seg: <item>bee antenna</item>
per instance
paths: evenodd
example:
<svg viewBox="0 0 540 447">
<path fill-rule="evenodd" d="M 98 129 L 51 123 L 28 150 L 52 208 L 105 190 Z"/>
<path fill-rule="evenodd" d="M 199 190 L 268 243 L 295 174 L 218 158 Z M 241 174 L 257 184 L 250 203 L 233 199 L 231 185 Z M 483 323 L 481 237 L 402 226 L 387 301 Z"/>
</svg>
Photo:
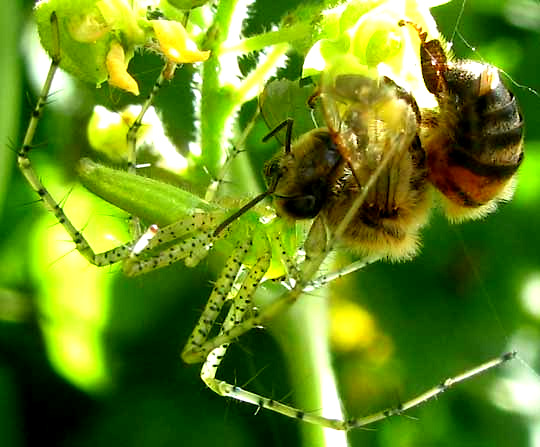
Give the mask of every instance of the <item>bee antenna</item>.
<svg viewBox="0 0 540 447">
<path fill-rule="evenodd" d="M 292 132 L 292 128 L 294 120 L 292 118 L 288 118 L 280 123 L 265 136 L 262 140 L 264 142 L 268 141 L 272 137 L 278 132 L 286 126 L 287 127 L 286 131 L 285 146 L 284 144 L 285 153 L 291 153 Z"/>
<path fill-rule="evenodd" d="M 424 32 L 421 26 L 420 26 L 414 22 L 409 20 L 402 19 L 398 22 L 398 26 L 403 27 L 408 25 L 412 27 L 417 32 L 422 43 L 425 43 L 427 39 L 427 32 Z"/>
<path fill-rule="evenodd" d="M 234 213 L 228 217 L 215 228 L 213 235 L 213 237 L 216 237 L 226 228 L 234 221 L 250 209 L 252 208 L 260 202 L 265 198 L 273 193 L 276 187 L 272 187 L 265 191 L 254 198 Z"/>
</svg>

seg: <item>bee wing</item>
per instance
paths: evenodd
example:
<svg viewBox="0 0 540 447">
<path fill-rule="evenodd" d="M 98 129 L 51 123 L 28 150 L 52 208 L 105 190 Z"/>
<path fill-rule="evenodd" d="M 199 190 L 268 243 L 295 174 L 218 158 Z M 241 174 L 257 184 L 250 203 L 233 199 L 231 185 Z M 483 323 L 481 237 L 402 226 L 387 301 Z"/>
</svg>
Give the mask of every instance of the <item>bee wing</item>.
<svg viewBox="0 0 540 447">
<path fill-rule="evenodd" d="M 320 96 L 325 120 L 336 146 L 353 171 L 360 184 L 364 184 L 390 153 L 408 150 L 417 133 L 416 115 L 411 105 L 398 95 L 394 84 L 388 83 L 381 79 L 376 80 L 360 75 L 340 75 L 333 78 L 327 77 L 322 79 Z"/>
<path fill-rule="evenodd" d="M 275 80 L 268 83 L 259 97 L 259 104 L 262 117 L 270 130 L 274 129 L 288 118 L 294 119 L 294 123 L 292 129 L 292 137 L 294 141 L 302 135 L 319 126 L 323 123 L 323 119 L 322 112 L 319 104 L 314 104 L 314 108 L 308 107 L 308 101 L 313 94 L 314 88 L 313 84 L 307 85 L 301 85 L 301 81 L 291 81 L 284 79 L 280 80 Z M 275 135 L 282 145 L 285 143 L 285 132 Z"/>
</svg>

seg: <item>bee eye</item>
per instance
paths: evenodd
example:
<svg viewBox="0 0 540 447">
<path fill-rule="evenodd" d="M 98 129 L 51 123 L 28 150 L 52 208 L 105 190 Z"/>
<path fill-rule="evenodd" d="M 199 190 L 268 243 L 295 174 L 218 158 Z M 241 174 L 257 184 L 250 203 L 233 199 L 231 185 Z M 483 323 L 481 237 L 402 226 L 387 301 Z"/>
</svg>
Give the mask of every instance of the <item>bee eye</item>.
<svg viewBox="0 0 540 447">
<path fill-rule="evenodd" d="M 297 219 L 307 219 L 315 217 L 321 210 L 324 204 L 327 200 L 328 192 L 328 183 L 319 179 L 306 185 L 303 190 L 299 195 L 291 196 L 277 196 L 278 206 L 288 215 Z"/>
<path fill-rule="evenodd" d="M 303 218 L 307 219 L 315 217 L 319 212 L 323 205 L 323 201 L 321 197 L 317 197 L 314 195 L 307 195 L 291 198 L 286 199 L 283 204 L 283 207 L 289 215 L 294 216 L 297 218 Z"/>
</svg>

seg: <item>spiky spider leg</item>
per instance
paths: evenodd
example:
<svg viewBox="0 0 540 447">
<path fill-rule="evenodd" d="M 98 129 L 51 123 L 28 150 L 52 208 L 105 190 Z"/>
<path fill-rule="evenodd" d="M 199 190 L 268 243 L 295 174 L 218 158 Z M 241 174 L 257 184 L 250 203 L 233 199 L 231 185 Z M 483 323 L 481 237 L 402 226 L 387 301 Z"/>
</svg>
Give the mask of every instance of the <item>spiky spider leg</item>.
<svg viewBox="0 0 540 447">
<path fill-rule="evenodd" d="M 373 257 L 375 258 L 361 259 L 353 262 L 349 264 L 344 267 L 332 272 L 328 273 L 322 274 L 309 281 L 303 291 L 308 292 L 319 288 L 331 282 L 362 269 L 368 265 L 378 261 L 381 258 L 377 257 Z"/>
<path fill-rule="evenodd" d="M 192 363 L 191 357 L 205 344 L 218 317 L 221 312 L 226 301 L 230 297 L 232 303 L 219 331 L 219 335 L 225 335 L 234 327 L 240 325 L 248 313 L 254 311 L 252 297 L 269 268 L 272 254 L 268 239 L 263 236 L 260 241 L 256 237 L 256 242 L 250 237 L 241 241 L 236 247 L 226 262 L 223 270 L 215 284 L 208 302 L 182 353 L 183 359 L 187 362 Z M 233 386 L 216 378 L 216 374 L 221 363 L 231 342 L 229 341 L 212 350 L 206 358 L 201 370 L 201 378 L 210 389 L 222 396 L 230 396 L 228 389 Z M 258 256 L 254 264 L 242 276 L 242 269 L 246 258 L 250 252 Z"/>
<path fill-rule="evenodd" d="M 192 267 L 205 257 L 212 244 L 217 238 L 213 236 L 213 230 L 224 217 L 223 211 L 202 212 L 187 216 L 179 221 L 159 229 L 154 224 L 144 233 L 134 246 L 129 257 L 124 262 L 124 273 L 129 276 L 134 276 L 167 266 L 183 260 L 188 267 Z M 169 243 L 173 244 L 162 250 L 161 246 Z M 219 237 L 227 236 L 228 232 L 223 232 Z M 139 244 L 145 245 L 138 248 Z"/>
<path fill-rule="evenodd" d="M 473 378 L 491 369 L 498 367 L 515 358 L 517 352 L 509 352 L 455 376 L 448 378 L 421 394 L 395 407 L 391 407 L 375 413 L 362 417 L 341 420 L 329 418 L 306 412 L 294 407 L 243 389 L 214 377 L 230 343 L 225 343 L 209 353 L 201 371 L 201 377 L 208 387 L 221 396 L 228 397 L 279 413 L 285 416 L 328 428 L 347 431 L 356 428 L 363 427 L 388 418 L 402 414 L 406 411 L 430 401 L 456 385 Z M 229 321 L 238 321 L 228 317 L 221 331 L 225 333 L 230 327 Z M 235 309 L 232 306 L 229 314 Z"/>
<path fill-rule="evenodd" d="M 176 68 L 176 64 L 167 60 L 158 77 L 154 83 L 150 92 L 141 107 L 139 114 L 131 125 L 126 136 L 128 152 L 127 155 L 127 172 L 136 175 L 137 173 L 136 151 L 137 139 L 137 134 L 142 125 L 144 116 L 149 108 L 153 103 L 156 96 L 163 86 L 164 83 L 173 77 Z M 131 222 L 131 234 L 134 239 L 141 237 L 140 219 L 133 215 Z"/>
<path fill-rule="evenodd" d="M 54 52 L 48 74 L 32 113 L 31 118 L 22 143 L 17 155 L 17 161 L 19 168 L 31 187 L 37 194 L 47 210 L 51 212 L 67 232 L 75 244 L 77 251 L 91 263 L 98 266 L 113 264 L 127 257 L 130 252 L 130 247 L 123 246 L 101 253 L 95 253 L 83 235 L 71 222 L 67 217 L 59 203 L 52 197 L 39 178 L 34 169 L 28 156 L 33 147 L 33 140 L 44 108 L 47 102 L 54 76 L 59 66 L 61 57 L 60 50 L 60 39 L 58 27 L 58 19 L 54 12 L 50 16 Z"/>
<path fill-rule="evenodd" d="M 130 127 L 126 136 L 128 149 L 128 173 L 136 174 L 137 165 L 136 162 L 136 154 L 137 134 L 142 125 L 144 116 L 150 107 L 152 105 L 157 94 L 161 89 L 166 81 L 168 81 L 173 77 L 176 66 L 176 64 L 169 61 L 166 61 L 158 77 L 155 81 L 150 92 L 142 105 L 139 113 Z"/>
<path fill-rule="evenodd" d="M 195 363 L 199 361 L 199 354 L 202 347 L 208 344 L 211 330 L 220 314 L 227 299 L 232 299 L 232 305 L 224 321 L 217 337 L 225 335 L 232 328 L 243 322 L 249 310 L 254 310 L 250 300 L 269 268 L 272 251 L 266 235 L 260 233 L 255 237 L 249 234 L 239 240 L 231 254 L 226 261 L 224 267 L 215 284 L 205 308 L 198 321 L 182 352 L 182 359 L 188 363 Z M 216 353 L 221 352 L 218 356 L 220 361 L 231 341 L 228 341 L 219 346 L 215 346 L 212 350 L 213 354 L 209 352 L 204 361 L 203 371 L 207 371 L 210 364 L 215 364 L 217 369 L 219 362 L 215 363 Z M 251 267 L 246 266 L 246 260 L 250 255 L 256 259 Z M 242 269 L 246 269 L 246 274 L 242 275 Z M 207 377 L 206 373 L 200 372 L 202 376 Z"/>
<path fill-rule="evenodd" d="M 45 106 L 49 97 L 52 82 L 61 60 L 61 47 L 57 15 L 53 12 L 50 17 L 54 52 L 48 74 L 32 113 L 31 118 L 24 137 L 23 142 L 17 155 L 17 160 L 19 168 L 33 190 L 37 193 L 47 210 L 53 214 L 69 235 L 75 244 L 75 249 L 92 264 L 98 266 L 107 266 L 128 259 L 132 254 L 133 249 L 131 245 L 125 245 L 100 253 L 95 253 L 83 234 L 74 226 L 64 212 L 59 203 L 55 200 L 42 183 L 33 167 L 28 154 L 33 148 L 33 140 Z M 163 84 L 173 72 L 168 62 L 161 73 L 144 103 L 138 116 L 128 132 L 127 139 L 130 150 L 128 156 L 130 169 L 135 169 L 135 151 L 137 131 L 140 127 L 144 114 L 151 104 L 155 96 Z"/>
<path fill-rule="evenodd" d="M 199 361 L 201 352 L 205 352 L 209 345 L 213 347 L 207 355 L 201 370 L 201 377 L 207 386 L 219 395 L 235 399 L 297 419 L 314 424 L 338 430 L 347 430 L 368 425 L 395 415 L 399 415 L 436 397 L 456 385 L 510 361 L 516 356 L 516 352 L 509 352 L 453 377 L 446 379 L 436 386 L 398 406 L 389 408 L 363 417 L 343 420 L 328 418 L 307 412 L 246 390 L 227 382 L 216 378 L 217 371 L 231 342 L 242 333 L 238 328 L 261 326 L 268 316 L 268 309 L 263 310 L 263 315 L 257 315 L 244 321 L 245 317 L 252 308 L 251 297 L 262 280 L 270 260 L 270 252 L 263 253 L 245 277 L 240 288 L 234 297 L 229 311 L 217 336 L 209 340 L 211 330 L 238 278 L 239 271 L 252 245 L 251 238 L 238 245 L 227 261 L 225 267 L 217 281 L 207 305 L 182 354 L 184 361 L 190 363 Z M 296 287 L 288 295 L 294 299 Z M 303 289 L 298 286 L 299 294 Z M 276 312 L 283 310 L 281 307 Z"/>
<path fill-rule="evenodd" d="M 238 292 L 234 298 L 228 313 L 223 323 L 220 333 L 224 333 L 234 326 L 240 323 L 248 311 L 253 309 L 251 302 L 251 297 L 260 283 L 265 273 L 269 267 L 271 254 L 268 252 L 259 258 L 246 276 Z M 230 343 L 226 343 L 213 350 L 208 356 L 202 367 L 200 375 L 202 379 L 208 387 L 221 396 L 228 396 L 227 389 L 230 385 L 225 382 L 215 378 L 218 369 Z"/>
</svg>

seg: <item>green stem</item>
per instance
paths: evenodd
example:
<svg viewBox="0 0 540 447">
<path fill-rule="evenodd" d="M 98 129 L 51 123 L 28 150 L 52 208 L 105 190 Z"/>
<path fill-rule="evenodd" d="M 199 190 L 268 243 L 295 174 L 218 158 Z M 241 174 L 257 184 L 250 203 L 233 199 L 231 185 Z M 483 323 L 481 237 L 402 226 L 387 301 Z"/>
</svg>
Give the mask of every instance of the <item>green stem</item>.
<svg viewBox="0 0 540 447">
<path fill-rule="evenodd" d="M 19 116 L 20 106 L 19 99 L 20 81 L 22 77 L 20 70 L 20 57 L 18 53 L 18 36 L 17 31 L 21 25 L 21 6 L 19 1 L 5 3 L 3 10 L 3 14 L 10 19 L 5 21 L 0 30 L 2 45 L 0 49 L 0 60 L 5 61 L 0 68 L 0 85 L 10 87 L 3 89 L 2 104 L 0 111 L 0 136 L 3 146 L 7 142 L 16 140 L 16 134 L 19 123 Z M 12 168 L 15 164 L 13 161 L 15 153 L 4 147 L 0 154 L 0 213 L 3 208 L 4 201 L 8 193 L 7 188 Z"/>
<path fill-rule="evenodd" d="M 259 94 L 269 73 L 275 71 L 279 61 L 285 54 L 289 47 L 287 43 L 283 43 L 275 46 L 269 53 L 265 61 L 256 68 L 243 82 L 240 88 L 236 93 L 238 103 L 241 104 L 249 100 L 253 97 Z"/>
<path fill-rule="evenodd" d="M 268 323 L 269 331 L 278 342 L 285 356 L 294 395 L 294 402 L 300 410 L 320 412 L 328 418 L 343 419 L 340 399 L 332 364 L 328 333 L 328 288 L 321 288 L 302 297 L 278 317 Z M 302 445 L 317 447 L 348 447 L 347 433 L 316 425 L 299 422 L 302 436 Z M 257 296 L 257 303 L 267 304 L 278 297 L 280 293 L 267 283 Z"/>
<path fill-rule="evenodd" d="M 264 33 L 244 39 L 239 42 L 232 45 L 222 45 L 219 50 L 221 54 L 232 53 L 244 54 L 249 52 L 258 51 L 271 46 L 287 42 L 289 43 L 311 37 L 313 31 L 310 23 L 302 22 L 297 24 L 274 31 Z"/>
<path fill-rule="evenodd" d="M 225 158 L 225 132 L 227 121 L 234 111 L 233 93 L 230 89 L 222 87 L 219 80 L 221 69 L 219 58 L 219 47 L 227 38 L 233 13 L 238 0 L 224 0 L 219 2 L 213 25 L 209 31 L 209 38 L 205 46 L 212 51 L 212 56 L 203 64 L 202 77 L 200 112 L 202 162 L 214 178 Z"/>
</svg>

